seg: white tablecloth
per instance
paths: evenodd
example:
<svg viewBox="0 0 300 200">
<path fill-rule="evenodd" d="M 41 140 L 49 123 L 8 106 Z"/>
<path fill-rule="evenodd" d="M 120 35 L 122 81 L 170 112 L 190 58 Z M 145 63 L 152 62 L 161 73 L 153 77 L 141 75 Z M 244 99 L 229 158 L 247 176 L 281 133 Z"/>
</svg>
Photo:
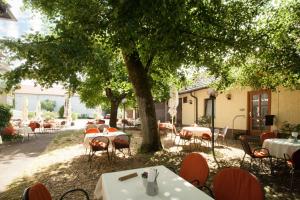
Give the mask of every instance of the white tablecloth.
<svg viewBox="0 0 300 200">
<path fill-rule="evenodd" d="M 291 142 L 287 139 L 273 138 L 275 139 L 268 139 L 264 140 L 263 144 L 263 148 L 267 148 L 272 156 L 279 158 L 284 158 L 284 154 L 289 154 L 287 155 L 292 156 L 293 153 L 299 149 L 300 149 L 300 141 L 299 141 L 296 143 Z"/>
<path fill-rule="evenodd" d="M 94 193 L 94 199 L 113 200 L 179 200 L 192 200 L 196 199 L 203 200 L 214 200 L 202 191 L 198 189 L 191 184 L 180 177 L 165 167 L 163 166 L 155 166 L 151 168 L 158 169 L 159 175 L 157 179 L 158 186 L 159 190 L 158 195 L 154 196 L 148 196 L 146 193 L 146 189 L 143 184 L 143 181 L 141 175 L 143 172 L 148 171 L 149 168 L 142 168 L 123 171 L 102 174 L 97 183 Z M 133 173 L 138 172 L 138 176 L 124 181 L 119 181 L 118 178 L 129 174 Z"/>
<path fill-rule="evenodd" d="M 103 136 L 108 137 L 111 142 L 116 136 L 122 135 L 126 135 L 126 133 L 118 131 L 118 132 L 101 133 L 90 133 L 85 135 L 84 140 L 84 145 L 87 149 L 88 148 L 90 147 L 89 142 L 93 140 L 92 139 L 99 136 Z"/>
<path fill-rule="evenodd" d="M 210 128 L 204 127 L 184 127 L 183 126 L 182 131 L 190 132 L 192 133 L 194 137 L 201 137 L 203 133 L 207 133 L 211 135 L 211 131 Z"/>
</svg>

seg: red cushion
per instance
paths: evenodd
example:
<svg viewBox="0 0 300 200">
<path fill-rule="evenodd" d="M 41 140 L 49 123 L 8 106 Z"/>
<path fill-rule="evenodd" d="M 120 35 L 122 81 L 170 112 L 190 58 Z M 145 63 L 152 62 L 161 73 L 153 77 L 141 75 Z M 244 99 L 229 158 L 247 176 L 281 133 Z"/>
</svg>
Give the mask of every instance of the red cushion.
<svg viewBox="0 0 300 200">
<path fill-rule="evenodd" d="M 266 150 L 262 149 L 261 150 L 257 150 L 253 152 L 254 156 L 259 157 L 265 157 L 269 156 L 269 154 Z"/>
<path fill-rule="evenodd" d="M 29 200 L 50 200 L 52 199 L 50 194 L 46 187 L 42 184 L 40 183 L 38 183 L 36 184 L 31 187 L 30 188 L 28 194 Z"/>
<path fill-rule="evenodd" d="M 100 141 L 91 141 L 90 144 L 93 150 L 94 150 L 98 149 L 96 150 L 105 149 L 108 147 L 108 144 Z"/>
</svg>

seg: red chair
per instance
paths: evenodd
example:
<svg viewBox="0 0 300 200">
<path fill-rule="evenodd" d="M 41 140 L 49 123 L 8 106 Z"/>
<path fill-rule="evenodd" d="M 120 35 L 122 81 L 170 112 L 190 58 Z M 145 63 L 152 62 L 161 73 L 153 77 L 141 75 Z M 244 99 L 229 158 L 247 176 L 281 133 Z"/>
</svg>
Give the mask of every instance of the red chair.
<svg viewBox="0 0 300 200">
<path fill-rule="evenodd" d="M 32 186 L 28 188 L 25 189 L 23 194 L 22 196 L 22 200 L 52 200 L 52 199 L 51 195 L 46 187 L 41 183 L 37 183 Z M 62 200 L 70 194 L 73 193 L 80 193 L 88 200 L 89 200 L 89 198 L 88 193 L 84 190 L 79 188 L 77 189 L 73 189 L 66 192 L 60 197 L 60 200 Z M 78 197 L 78 194 L 75 195 Z"/>
<path fill-rule="evenodd" d="M 117 132 L 118 130 L 119 129 L 112 127 L 110 127 L 106 129 L 108 132 Z"/>
<path fill-rule="evenodd" d="M 90 128 L 86 130 L 85 133 L 85 134 L 94 133 L 99 133 L 100 132 L 98 128 Z"/>
<path fill-rule="evenodd" d="M 105 120 L 98 120 L 97 119 L 96 124 L 105 124 Z"/>
<path fill-rule="evenodd" d="M 274 138 L 276 138 L 276 134 L 273 132 L 265 132 L 261 134 L 260 137 L 261 144 L 263 144 L 264 140 Z"/>
<path fill-rule="evenodd" d="M 201 154 L 197 153 L 189 153 L 183 160 L 180 168 L 179 175 L 181 177 L 187 181 L 191 183 L 198 188 L 201 189 L 204 187 L 206 187 L 205 184 L 207 180 L 209 173 L 209 168 L 206 160 Z"/>
<path fill-rule="evenodd" d="M 109 145 L 109 138 L 104 136 L 98 136 L 94 138 L 93 137 L 92 142 L 91 140 L 89 144 L 90 144 L 89 161 L 90 161 L 97 151 L 106 151 L 107 153 L 108 160 L 110 160 L 108 149 Z"/>
<path fill-rule="evenodd" d="M 300 175 L 300 149 L 298 150 L 292 154 L 292 158 L 288 158 L 290 157 L 286 154 L 284 154 L 284 155 L 286 162 L 287 165 L 290 171 L 290 187 L 292 191 L 294 187 L 294 175 L 295 173 L 299 173 Z"/>
<path fill-rule="evenodd" d="M 40 124 L 37 122 L 30 122 L 28 126 L 32 129 L 33 133 L 34 132 L 36 128 L 40 128 Z"/>
<path fill-rule="evenodd" d="M 264 200 L 264 194 L 263 189 L 258 179 L 253 175 L 247 171 L 239 168 L 225 168 L 216 175 L 213 180 L 213 191 L 215 200 Z"/>
<path fill-rule="evenodd" d="M 128 154 L 131 155 L 130 146 L 130 137 L 127 135 L 118 135 L 120 136 L 116 136 L 112 142 L 114 155 L 115 155 L 117 150 L 119 150 L 125 157 L 125 153 L 123 151 L 124 149 L 128 149 Z"/>
<path fill-rule="evenodd" d="M 251 170 L 252 160 L 253 159 L 260 159 L 260 164 L 262 164 L 262 159 L 267 158 L 265 159 L 269 159 L 270 163 L 270 167 L 271 173 L 273 173 L 272 168 L 272 158 L 268 150 L 269 149 L 263 148 L 257 148 L 252 150 L 248 142 L 247 136 L 243 135 L 239 137 L 240 140 L 244 151 L 245 153 L 242 160 L 241 165 L 242 168 L 244 161 L 246 155 L 249 155 L 251 158 L 250 164 L 250 168 Z"/>
</svg>

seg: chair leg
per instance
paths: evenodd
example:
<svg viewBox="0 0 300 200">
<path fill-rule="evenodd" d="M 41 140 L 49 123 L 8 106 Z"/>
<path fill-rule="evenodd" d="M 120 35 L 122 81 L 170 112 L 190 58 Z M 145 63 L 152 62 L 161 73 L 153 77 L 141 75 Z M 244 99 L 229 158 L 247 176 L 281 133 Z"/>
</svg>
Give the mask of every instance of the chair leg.
<svg viewBox="0 0 300 200">
<path fill-rule="evenodd" d="M 240 167 L 244 166 L 243 165 L 246 154 L 246 152 L 243 157 L 242 162 L 241 161 Z"/>
<path fill-rule="evenodd" d="M 293 187 L 294 187 L 293 183 L 294 175 L 294 170 L 291 170 L 290 175 L 290 185 L 291 191 L 293 191 Z"/>
</svg>

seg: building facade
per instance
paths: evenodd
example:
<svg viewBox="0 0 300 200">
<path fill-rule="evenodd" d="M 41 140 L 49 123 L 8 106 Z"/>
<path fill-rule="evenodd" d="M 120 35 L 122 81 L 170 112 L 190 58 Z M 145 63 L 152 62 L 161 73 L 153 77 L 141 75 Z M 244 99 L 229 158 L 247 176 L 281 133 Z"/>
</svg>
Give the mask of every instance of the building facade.
<svg viewBox="0 0 300 200">
<path fill-rule="evenodd" d="M 215 107 L 215 126 L 221 128 L 227 126 L 232 130 L 246 132 L 252 135 L 258 135 L 262 132 L 268 130 L 279 130 L 284 121 L 293 124 L 300 124 L 300 90 L 292 90 L 281 87 L 275 91 L 267 90 L 254 90 L 250 88 L 235 88 L 219 94 L 217 96 L 214 103 Z M 180 92 L 179 97 L 182 104 L 182 124 L 187 125 L 195 123 L 202 117 L 211 115 L 211 109 L 212 99 L 209 98 L 208 91 L 208 87 L 199 87 L 188 90 L 184 90 Z"/>
<path fill-rule="evenodd" d="M 38 101 L 42 102 L 43 101 L 49 99 L 47 100 L 55 101 L 56 105 L 54 109 L 55 113 L 56 111 L 57 113 L 61 106 L 64 106 L 65 100 L 65 96 L 66 92 L 63 88 L 59 87 L 55 87 L 47 89 L 44 89 L 38 86 L 26 85 L 22 85 L 20 89 L 14 91 L 14 109 L 20 112 L 23 108 L 24 102 L 27 97 L 28 101 L 28 108 L 29 112 L 35 112 Z M 80 116 L 81 115 L 86 115 L 90 117 L 93 117 L 96 112 L 96 110 L 87 108 L 83 102 L 81 102 L 79 95 L 75 94 L 70 99 L 72 112 L 76 113 Z"/>
</svg>

